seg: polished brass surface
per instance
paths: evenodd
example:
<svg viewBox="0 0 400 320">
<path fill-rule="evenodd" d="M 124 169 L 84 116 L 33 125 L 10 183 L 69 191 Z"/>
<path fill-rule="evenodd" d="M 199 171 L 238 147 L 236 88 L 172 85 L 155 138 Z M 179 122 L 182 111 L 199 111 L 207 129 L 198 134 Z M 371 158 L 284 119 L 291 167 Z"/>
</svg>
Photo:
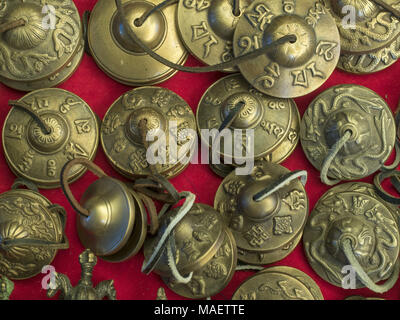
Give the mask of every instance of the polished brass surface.
<svg viewBox="0 0 400 320">
<path fill-rule="evenodd" d="M 398 220 L 388 208 L 387 204 L 378 197 L 372 186 L 365 183 L 346 183 L 333 188 L 321 197 L 311 214 L 304 231 L 303 242 L 306 255 L 311 266 L 320 277 L 332 284 L 341 287 L 343 278 L 342 267 L 349 264 L 341 246 L 345 239 L 351 239 L 352 248 L 355 256 L 364 270 L 374 283 L 389 278 L 399 254 L 399 237 Z M 357 277 L 356 288 L 365 287 Z"/>
<path fill-rule="evenodd" d="M 131 193 L 123 183 L 115 179 L 108 177 L 103 177 L 92 183 L 82 196 L 81 201 L 82 207 L 89 211 L 89 216 L 80 216 L 77 220 L 77 229 L 80 240 L 84 247 L 89 249 L 98 256 L 111 256 L 119 252 L 128 242 L 134 226 L 136 213 L 136 206 Z"/>
<path fill-rule="evenodd" d="M 82 29 L 79 13 L 72 0 L 67 0 L 62 2 L 53 0 L 46 1 L 46 5 L 52 5 L 55 9 L 55 27 L 45 25 L 50 22 L 42 12 L 43 4 L 38 0 L 27 0 L 23 2 L 5 0 L 0 8 L 0 24 L 20 19 L 24 20 L 24 24 L 3 32 L 0 38 L 0 81 L 6 85 L 19 90 L 28 91 L 55 86 L 65 80 L 74 72 L 82 57 Z"/>
<path fill-rule="evenodd" d="M 233 295 L 232 300 L 324 300 L 323 296 L 317 284 L 306 274 L 301 271 L 290 267 L 278 266 L 265 269 L 252 276 L 242 283 Z"/>
<path fill-rule="evenodd" d="M 263 261 L 274 262 L 274 258 L 279 258 L 290 253 L 294 248 L 291 242 L 296 242 L 305 225 L 308 213 L 308 199 L 303 186 L 300 181 L 293 181 L 278 190 L 263 200 L 258 202 L 253 199 L 255 195 L 291 171 L 277 164 L 272 164 L 265 161 L 255 162 L 254 170 L 247 176 L 236 176 L 234 172 L 227 176 L 221 184 L 215 196 L 214 207 L 223 215 L 234 235 L 239 251 L 250 251 L 253 255 L 251 260 L 259 264 Z"/>
<path fill-rule="evenodd" d="M 287 35 L 294 35 L 296 40 L 282 44 L 275 50 L 239 65 L 239 69 L 246 80 L 261 92 L 275 97 L 286 98 L 292 98 L 306 95 L 321 86 L 329 77 L 336 67 L 340 54 L 340 38 L 339 33 L 332 17 L 319 1 L 312 0 L 294 1 L 293 2 L 258 0 L 248 6 L 238 23 L 234 35 L 233 46 L 234 56 L 238 57 L 270 44 L 274 41 Z"/>
<path fill-rule="evenodd" d="M 128 92 L 116 100 L 105 115 L 101 131 L 101 142 L 107 158 L 116 170 L 128 178 L 133 178 L 152 174 L 151 170 L 170 178 L 180 173 L 189 163 L 190 159 L 187 155 L 193 148 L 196 140 L 188 129 L 196 133 L 196 124 L 194 115 L 190 107 L 183 99 L 173 92 L 167 89 L 155 87 L 141 87 Z M 165 135 L 167 148 L 171 142 L 177 144 L 177 155 L 166 151 L 166 164 L 155 164 L 152 169 L 147 161 L 146 150 L 140 125 L 143 120 L 146 124 L 146 132 L 153 130 L 161 130 Z M 149 145 L 153 145 L 150 140 Z"/>
<path fill-rule="evenodd" d="M 205 266 L 215 254 L 220 246 L 225 236 L 224 231 L 225 225 L 220 214 L 211 207 L 207 205 L 195 203 L 188 213 L 178 224 L 175 228 L 172 234 L 174 236 L 176 252 L 176 260 L 177 268 L 181 274 L 189 273 L 194 270 L 197 270 Z M 173 217 L 179 212 L 177 207 L 160 218 L 160 230 L 157 236 L 147 238 L 144 245 L 144 255 L 146 260 L 150 257 L 156 245 L 159 241 L 163 234 L 162 231 L 166 226 L 172 217 Z M 156 266 L 154 272 L 164 276 L 171 275 L 166 252 L 164 252 Z"/>
<path fill-rule="evenodd" d="M 56 188 L 60 186 L 60 172 L 65 163 L 74 158 L 81 157 L 91 159 L 95 158 L 99 140 L 99 125 L 97 116 L 84 101 L 73 93 L 60 89 L 42 89 L 29 93 L 18 101 L 24 103 L 50 127 L 50 134 L 44 133 L 37 122 L 26 112 L 20 109 L 14 108 L 10 111 L 5 121 L 2 134 L 2 138 L 5 157 L 10 168 L 16 175 L 34 182 L 41 188 Z M 71 171 L 70 178 L 71 182 L 76 180 L 84 174 L 86 170 L 82 166 L 77 166 Z"/>
<path fill-rule="evenodd" d="M 358 85 L 346 84 L 336 86 L 328 89 L 315 98 L 303 116 L 300 135 L 301 143 L 305 154 L 314 167 L 320 170 L 331 149 L 340 138 L 347 132 L 351 132 L 351 137 L 337 154 L 329 167 L 328 176 L 340 180 L 357 180 L 370 175 L 380 169 L 392 152 L 395 141 L 395 122 L 391 111 L 386 102 L 377 94 L 368 88 Z"/>
<path fill-rule="evenodd" d="M 124 84 L 134 86 L 154 84 L 162 82 L 173 76 L 177 71 L 158 62 L 146 54 L 142 50 L 130 37 L 123 25 L 114 1 L 106 0 L 100 0 L 96 4 L 91 14 L 88 29 L 88 41 L 92 55 L 99 67 L 112 78 Z M 184 64 L 188 55 L 187 51 L 181 42 L 176 25 L 176 15 L 177 5 L 171 5 L 153 13 L 142 25 L 137 25 L 137 19 L 157 5 L 163 0 L 124 0 L 123 4 L 132 28 L 141 40 L 154 51 L 171 61 L 178 64 Z"/>
<path fill-rule="evenodd" d="M 323 2 L 334 18 L 340 33 L 341 51 L 345 54 L 362 54 L 372 52 L 388 46 L 400 35 L 400 24 L 397 18 L 386 10 L 372 1 L 362 0 L 345 0 L 341 1 L 333 0 L 323 0 Z M 355 16 L 356 20 L 353 27 L 349 27 L 349 22 L 345 17 L 349 12 L 344 7 L 350 5 L 355 9 Z M 385 3 L 399 10 L 400 6 L 397 0 L 385 0 Z"/>
<path fill-rule="evenodd" d="M 9 300 L 9 298 L 11 295 L 14 289 L 14 283 L 6 277 L 4 276 L 0 276 L 0 300 Z"/>
<path fill-rule="evenodd" d="M 235 74 L 223 78 L 214 83 L 204 94 L 200 101 L 197 111 L 197 122 L 199 133 L 203 142 L 212 149 L 213 144 L 208 137 L 203 135 L 201 130 L 205 129 L 212 130 L 219 130 L 223 122 L 227 118 L 238 103 L 243 102 L 244 104 L 239 114 L 227 130 L 243 130 L 242 133 L 246 130 L 254 130 L 254 158 L 259 159 L 269 154 L 279 147 L 288 136 L 293 117 L 292 99 L 279 99 L 268 96 L 259 92 L 255 89 L 239 74 Z M 220 150 L 216 150 L 220 156 L 226 159 L 247 159 L 243 149 L 242 157 L 234 150 L 238 142 L 232 139 L 232 144 L 229 151 L 225 151 L 225 142 L 221 142 Z M 251 141 L 244 140 L 243 147 L 248 145 Z"/>
<path fill-rule="evenodd" d="M 233 36 L 236 25 L 240 17 L 247 7 L 251 2 L 251 0 L 243 0 L 239 1 L 239 14 L 235 16 L 234 7 L 234 0 L 221 0 L 199 1 L 185 0 L 179 2 L 177 15 L 179 31 L 183 42 L 192 55 L 207 65 L 215 65 L 224 62 L 229 61 L 233 59 Z M 238 71 L 236 68 L 224 71 L 231 72 Z"/>
<path fill-rule="evenodd" d="M 54 297 L 60 290 L 59 300 L 102 300 L 105 296 L 110 300 L 116 300 L 116 291 L 114 287 L 114 280 L 106 280 L 101 282 L 95 287 L 93 287 L 92 278 L 93 269 L 97 263 L 97 257 L 87 248 L 79 257 L 79 261 L 82 269 L 81 278 L 76 287 L 72 287 L 69 279 L 66 275 L 56 272 L 53 287 L 47 288 L 47 293 L 48 297 Z"/>
<path fill-rule="evenodd" d="M 224 241 L 219 247 L 216 253 L 212 257 L 207 264 L 194 272 L 191 281 L 187 284 L 176 283 L 173 278 L 162 277 L 164 281 L 169 288 L 181 296 L 192 299 L 201 299 L 211 297 L 222 291 L 228 284 L 234 275 L 237 263 L 237 251 L 234 239 L 230 231 L 224 228 Z"/>
<path fill-rule="evenodd" d="M 51 202 L 44 197 L 34 191 L 23 189 L 8 191 L 0 195 L 0 239 L 6 241 L 25 241 L 28 243 L 31 241 L 41 241 L 51 243 L 60 244 L 60 248 L 65 247 L 62 242 L 65 238 L 63 229 L 65 221 L 57 212 L 50 210 Z M 6 246 L 0 245 L 0 274 L 4 275 L 10 279 L 20 280 L 30 278 L 40 273 L 45 265 L 50 265 L 54 258 L 57 252 L 56 248 L 44 245 L 40 246 L 30 245 L 19 245 Z"/>
</svg>

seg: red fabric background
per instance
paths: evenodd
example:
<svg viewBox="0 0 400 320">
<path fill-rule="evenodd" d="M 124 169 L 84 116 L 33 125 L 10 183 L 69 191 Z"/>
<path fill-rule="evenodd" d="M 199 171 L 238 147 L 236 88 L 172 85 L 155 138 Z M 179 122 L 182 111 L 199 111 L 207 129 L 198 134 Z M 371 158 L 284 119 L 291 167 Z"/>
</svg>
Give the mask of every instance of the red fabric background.
<svg viewBox="0 0 400 320">
<path fill-rule="evenodd" d="M 155 299 L 157 290 L 161 286 L 165 287 L 168 299 L 183 299 L 166 287 L 159 276 L 155 274 L 145 275 L 140 272 L 143 259 L 142 253 L 125 262 L 116 264 L 108 263 L 99 259 L 94 271 L 93 281 L 95 285 L 102 280 L 114 279 L 118 299 Z M 71 78 L 60 87 L 70 91 L 83 98 L 102 119 L 110 105 L 121 95 L 131 89 L 108 78 L 97 66 L 91 56 L 85 55 L 81 65 Z M 363 85 L 373 90 L 385 99 L 394 112 L 400 99 L 399 62 L 386 70 L 373 75 L 357 76 L 345 73 L 337 70 L 325 84 L 315 92 L 296 100 L 301 116 L 312 100 L 325 89 L 338 84 L 351 83 Z M 57 203 L 65 207 L 68 213 L 66 232 L 70 242 L 70 250 L 60 250 L 52 264 L 58 272 L 68 275 L 73 285 L 76 285 L 80 278 L 79 254 L 84 250 L 77 235 L 75 226 L 76 216 L 60 189 L 55 190 L 42 190 L 42 194 L 49 198 L 53 203 Z M 213 174 L 207 165 L 196 165 L 192 164 L 179 176 L 171 181 L 179 191 L 189 190 L 197 195 L 197 202 L 213 205 L 214 195 L 222 179 Z M 186 100 L 195 112 L 199 101 L 206 89 L 215 81 L 225 75 L 220 73 L 198 74 L 179 73 L 160 85 L 174 91 Z M 359 294 L 366 296 L 379 296 L 367 289 L 357 290 L 345 290 L 333 286 L 322 280 L 310 267 L 303 251 L 302 242 L 286 259 L 274 264 L 298 268 L 313 278 L 320 287 L 325 299 L 342 299 L 350 295 Z M 313 168 L 306 158 L 300 145 L 283 165 L 291 170 L 304 169 L 309 172 L 309 179 L 306 188 L 309 198 L 311 211 L 317 200 L 329 189 L 319 180 L 319 172 Z M 31 279 L 15 282 L 15 289 L 10 299 L 48 299 L 45 291 L 41 287 L 41 282 L 44 275 L 39 275 Z M 24 93 L 10 89 L 0 84 L 0 124 L 1 128 L 9 111 L 8 100 L 21 98 Z M 213 299 L 230 299 L 236 289 L 252 272 L 237 272 L 229 285 Z M 0 185 L 0 193 L 9 190 L 15 178 L 2 155 L 0 161 L 1 180 Z M 71 187 L 78 200 L 85 190 L 96 179 L 92 174 L 88 173 Z M 121 178 L 109 165 L 100 146 L 95 162 L 111 176 Z M 85 10 L 92 10 L 97 0 L 74 0 L 81 16 Z M 396 286 L 381 297 L 389 299 L 400 299 L 400 281 Z M 200 65 L 194 58 L 189 57 L 186 65 Z M 372 177 L 362 180 L 371 183 Z"/>
</svg>

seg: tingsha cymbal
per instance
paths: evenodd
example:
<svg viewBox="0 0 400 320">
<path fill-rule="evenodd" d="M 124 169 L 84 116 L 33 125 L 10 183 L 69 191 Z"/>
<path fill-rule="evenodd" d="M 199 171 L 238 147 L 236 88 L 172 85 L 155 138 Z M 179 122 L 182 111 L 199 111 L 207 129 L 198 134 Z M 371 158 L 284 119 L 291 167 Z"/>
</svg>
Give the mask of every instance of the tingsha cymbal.
<svg viewBox="0 0 400 320">
<path fill-rule="evenodd" d="M 64 233 L 64 229 L 66 216 L 61 207 L 56 207 L 47 199 L 35 191 L 22 189 L 8 191 L 0 195 L 0 273 L 11 279 L 16 279 L 20 280 L 30 278 L 40 273 L 43 267 L 51 264 L 57 252 L 57 249 L 67 249 L 69 245 Z"/>
<path fill-rule="evenodd" d="M 223 215 L 235 238 L 239 252 L 239 259 L 248 263 L 261 264 L 272 263 L 282 259 L 294 250 L 293 242 L 298 242 L 299 236 L 302 232 L 308 215 L 308 199 L 304 187 L 300 181 L 296 180 L 281 186 L 269 195 L 258 199 L 258 195 L 288 176 L 290 171 L 282 166 L 264 161 L 258 161 L 250 175 L 244 176 L 238 176 L 233 172 L 224 179 L 216 193 L 214 207 Z M 252 253 L 248 259 L 246 252 Z"/>
<path fill-rule="evenodd" d="M 319 287 L 308 275 L 297 269 L 289 267 L 278 266 L 265 269 L 257 273 L 242 283 L 233 295 L 232 300 L 324 300 Z"/>
<path fill-rule="evenodd" d="M 98 119 L 87 103 L 73 93 L 61 89 L 51 88 L 38 90 L 30 93 L 21 98 L 18 102 L 24 104 L 29 112 L 15 106 L 9 113 L 5 121 L 2 134 L 4 152 L 7 162 L 14 173 L 19 176 L 34 182 L 41 188 L 56 188 L 60 186 L 60 172 L 65 163 L 77 157 L 91 159 L 95 158 L 99 140 L 99 126 Z M 83 175 L 86 170 L 79 165 L 73 169 L 69 178 L 71 182 L 76 180 Z M 45 132 L 34 116 L 39 117 L 48 127 L 49 132 Z"/>
<path fill-rule="evenodd" d="M 399 233 L 397 220 L 385 204 L 375 193 L 371 193 L 372 186 L 366 189 L 363 183 L 347 183 L 335 187 L 322 196 L 312 212 L 305 228 L 303 237 L 305 253 L 310 264 L 317 274 L 325 280 L 336 286 L 342 287 L 344 278 L 348 273 L 342 272 L 344 266 L 350 266 L 357 277 L 354 281 L 354 289 L 366 286 L 372 290 L 382 293 L 388 290 L 397 281 L 398 271 Z M 385 284 L 380 286 L 374 285 L 379 281 L 389 279 Z"/>
<path fill-rule="evenodd" d="M 101 142 L 107 158 L 116 170 L 128 178 L 133 178 L 151 174 L 151 170 L 155 170 L 159 173 L 169 178 L 175 176 L 190 163 L 190 155 L 195 145 L 196 123 L 194 115 L 190 107 L 183 99 L 173 92 L 167 89 L 155 87 L 142 87 L 130 91 L 116 100 L 107 112 L 103 121 L 101 133 Z M 145 146 L 145 139 L 152 132 L 159 133 L 165 137 L 165 146 L 161 145 L 161 137 L 157 142 L 160 147 L 159 159 L 148 160 L 149 153 L 156 156 L 157 144 L 153 143 L 154 139 Z M 144 122 L 144 133 L 140 128 Z M 154 162 L 151 169 L 149 162 Z M 153 152 L 148 148 L 154 148 Z"/>
<path fill-rule="evenodd" d="M 377 94 L 368 88 L 357 85 L 338 85 L 323 92 L 312 102 L 306 111 L 302 121 L 300 137 L 303 149 L 308 159 L 317 169 L 322 171 L 321 176 L 324 182 L 328 184 L 334 184 L 339 181 L 330 181 L 326 176 L 340 180 L 355 180 L 363 178 L 379 170 L 387 159 L 393 149 L 395 141 L 395 122 L 391 111 L 386 102 Z"/>
<path fill-rule="evenodd" d="M 0 6 L 0 29 L 2 33 L 0 39 L 0 81 L 10 87 L 24 91 L 30 91 L 55 86 L 66 80 L 75 70 L 81 61 L 83 54 L 82 27 L 79 13 L 72 0 L 67 0 L 62 2 L 53 0 L 45 2 L 46 6 L 35 0 L 18 1 L 4 0 Z"/>
<path fill-rule="evenodd" d="M 199 104 L 197 111 L 197 119 L 198 127 L 202 141 L 211 149 L 214 149 L 213 142 L 210 137 L 204 134 L 203 130 L 208 133 L 212 130 L 220 130 L 221 126 L 232 114 L 239 103 L 244 103 L 232 124 L 226 129 L 232 132 L 232 138 L 229 142 L 230 150 L 225 150 L 226 141 L 220 143 L 220 150 L 215 150 L 219 155 L 225 159 L 238 160 L 244 160 L 250 157 L 254 159 L 259 159 L 270 154 L 280 146 L 288 136 L 294 114 L 294 110 L 292 107 L 292 100 L 275 98 L 263 94 L 255 89 L 239 74 L 235 74 L 223 78 L 214 83 L 204 94 Z M 234 132 L 237 131 L 242 135 L 243 143 L 236 141 Z M 246 130 L 251 130 L 254 134 L 254 140 L 246 134 Z M 237 150 L 237 146 L 241 146 L 244 150 Z"/>
<path fill-rule="evenodd" d="M 133 86 L 149 85 L 162 82 L 173 76 L 177 71 L 158 62 L 145 53 L 130 37 L 123 25 L 122 18 L 118 12 L 114 1 L 106 0 L 100 0 L 96 4 L 90 16 L 88 31 L 88 41 L 92 55 L 99 67 L 112 78 L 119 82 Z M 143 24 L 139 25 L 137 20 L 163 1 L 161 0 L 123 0 L 122 4 L 131 27 L 138 37 L 152 50 L 172 62 L 183 65 L 188 55 L 187 51 L 181 42 L 176 25 L 176 4 L 168 6 L 160 10 L 153 12 Z"/>
<path fill-rule="evenodd" d="M 339 33 L 332 17 L 320 2 L 315 0 L 293 1 L 263 1 L 254 1 L 244 12 L 237 25 L 234 35 L 233 47 L 236 58 L 262 47 L 266 46 L 283 37 L 290 35 L 295 36 L 295 40 L 286 42 L 271 50 L 266 54 L 240 64 L 239 69 L 248 82 L 261 92 L 272 96 L 284 98 L 292 98 L 306 95 L 321 86 L 329 77 L 336 67 L 340 54 L 340 38 Z"/>
<path fill-rule="evenodd" d="M 242 14 L 251 1 L 247 0 L 236 1 L 239 5 L 235 9 L 235 1 L 229 0 L 207 1 L 196 1 L 187 0 L 183 1 L 179 1 L 178 10 L 178 25 L 180 34 L 183 42 L 190 52 L 199 60 L 208 65 L 214 65 L 229 61 L 233 59 L 233 49 L 232 44 L 234 31 L 237 23 Z M 231 72 L 235 72 L 237 68 L 224 71 Z"/>
<path fill-rule="evenodd" d="M 343 54 L 362 54 L 372 52 L 388 46 L 400 35 L 400 24 L 398 19 L 388 11 L 372 1 L 362 0 L 357 1 L 349 0 L 340 1 L 334 0 L 324 0 L 324 4 L 332 15 L 339 30 L 340 34 L 341 50 Z M 387 5 L 399 8 L 397 0 L 384 0 Z M 351 18 L 355 18 L 355 22 L 347 18 L 351 13 L 349 6 L 354 9 L 354 14 Z"/>
</svg>

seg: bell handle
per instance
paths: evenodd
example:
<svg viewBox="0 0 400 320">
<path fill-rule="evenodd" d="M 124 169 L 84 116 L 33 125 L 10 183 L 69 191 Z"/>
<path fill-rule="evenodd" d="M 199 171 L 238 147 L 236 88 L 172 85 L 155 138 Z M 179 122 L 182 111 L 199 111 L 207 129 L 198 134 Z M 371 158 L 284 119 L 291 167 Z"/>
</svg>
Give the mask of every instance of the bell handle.
<svg viewBox="0 0 400 320">
<path fill-rule="evenodd" d="M 383 181 L 388 178 L 391 178 L 391 181 L 397 192 L 400 192 L 400 171 L 394 170 L 390 171 L 382 171 L 374 177 L 374 183 L 375 189 L 377 193 L 381 198 L 387 202 L 392 203 L 390 204 L 400 205 L 400 198 L 391 195 L 383 189 L 382 184 Z"/>
<path fill-rule="evenodd" d="M 30 190 L 35 192 L 39 193 L 39 190 L 36 184 L 29 180 L 20 177 L 16 179 L 15 179 L 11 187 L 12 190 L 15 190 L 21 187 L 25 187 Z"/>
<path fill-rule="evenodd" d="M 283 176 L 278 180 L 270 184 L 268 187 L 254 195 L 253 198 L 254 201 L 258 202 L 263 200 L 280 189 L 288 185 L 290 182 L 299 178 L 301 179 L 301 183 L 305 186 L 307 181 L 308 176 L 308 172 L 304 170 L 298 170 L 289 173 Z"/>
<path fill-rule="evenodd" d="M 69 243 L 68 239 L 64 233 L 63 236 L 62 242 L 55 242 L 39 239 L 31 239 L 27 238 L 17 239 L 11 239 L 9 240 L 0 238 L 0 247 L 1 249 L 6 250 L 11 247 L 46 247 L 50 249 L 68 249 L 69 247 Z"/>
<path fill-rule="evenodd" d="M 354 254 L 350 239 L 343 239 L 341 245 L 344 253 L 349 262 L 354 269 L 362 283 L 371 290 L 377 293 L 382 293 L 386 292 L 392 288 L 396 283 L 399 277 L 400 267 L 400 263 L 398 258 L 393 268 L 393 271 L 389 278 L 383 285 L 379 285 L 375 284 L 365 271 L 358 261 Z"/>
<path fill-rule="evenodd" d="M 91 161 L 85 158 L 75 158 L 65 164 L 61 171 L 61 186 L 64 193 L 67 199 L 74 210 L 83 216 L 88 217 L 90 216 L 90 212 L 85 208 L 81 206 L 74 196 L 70 188 L 68 180 L 69 175 L 71 168 L 77 165 L 82 165 L 88 169 L 98 177 L 102 178 L 107 176 L 102 169 L 95 164 Z"/>
</svg>

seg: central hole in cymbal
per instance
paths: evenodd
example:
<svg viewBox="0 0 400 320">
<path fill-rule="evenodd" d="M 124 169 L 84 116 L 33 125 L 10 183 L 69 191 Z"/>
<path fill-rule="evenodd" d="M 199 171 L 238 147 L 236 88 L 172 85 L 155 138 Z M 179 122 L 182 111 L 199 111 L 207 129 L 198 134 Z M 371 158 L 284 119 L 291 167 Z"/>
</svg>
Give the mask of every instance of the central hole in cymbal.
<svg viewBox="0 0 400 320">
<path fill-rule="evenodd" d="M 291 35 L 289 41 L 289 43 L 293 44 L 297 42 L 297 36 L 295 35 Z"/>
<path fill-rule="evenodd" d="M 136 18 L 134 21 L 134 25 L 137 27 L 141 27 L 142 26 L 142 22 L 140 18 Z"/>
<path fill-rule="evenodd" d="M 236 12 L 234 8 L 232 11 L 232 14 L 236 17 L 240 17 L 241 15 L 241 10 L 240 9 Z"/>
</svg>

